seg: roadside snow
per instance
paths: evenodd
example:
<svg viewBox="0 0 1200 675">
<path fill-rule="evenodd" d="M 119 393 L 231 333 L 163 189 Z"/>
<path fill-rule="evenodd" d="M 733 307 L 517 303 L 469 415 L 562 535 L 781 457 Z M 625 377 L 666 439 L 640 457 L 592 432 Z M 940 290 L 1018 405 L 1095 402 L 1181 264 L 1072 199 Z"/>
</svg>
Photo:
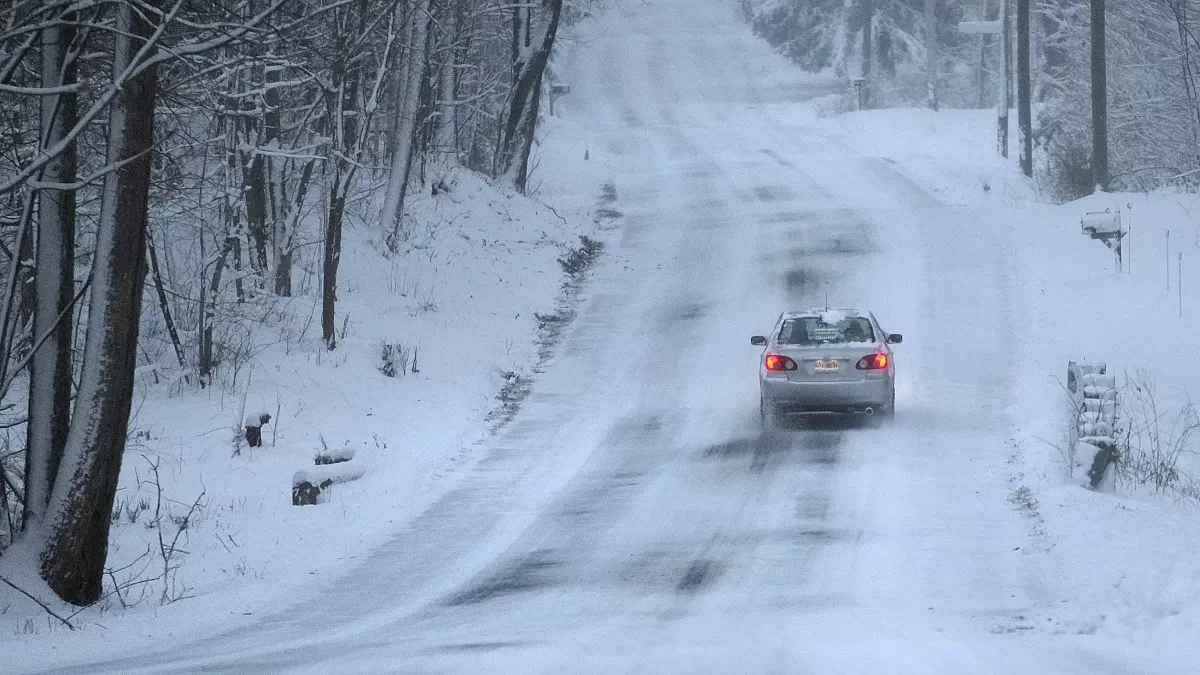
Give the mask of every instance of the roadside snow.
<svg viewBox="0 0 1200 675">
<path fill-rule="evenodd" d="M 1200 560 L 1194 553 L 1200 534 L 1199 505 L 1118 482 L 1117 495 L 1089 492 L 1070 477 L 1064 451 L 1069 414 L 1065 386 L 1068 360 L 1103 361 L 1122 387 L 1132 379 L 1155 387 L 1166 433 L 1177 420 L 1178 411 L 1198 393 L 1194 338 L 1200 328 L 1200 259 L 1200 195 L 1169 192 L 1096 194 L 1061 206 L 1040 202 L 1013 160 L 1004 160 L 994 151 L 994 112 L 988 111 L 889 110 L 852 113 L 818 121 L 863 155 L 883 158 L 977 226 L 1005 232 L 1011 248 L 994 251 L 1013 265 L 1012 283 L 1021 301 L 1010 358 L 1019 365 L 1018 402 L 1009 413 L 1018 422 L 1009 463 L 1014 507 L 1028 516 L 1030 540 L 1023 553 L 1037 556 L 1064 581 L 1059 611 L 1041 618 L 1057 633 L 1110 634 L 1159 646 L 1167 653 L 1180 653 L 1200 630 Z M 1080 220 L 1088 211 L 1118 210 L 1132 233 L 1126 243 L 1126 272 L 1117 275 L 1111 250 L 1081 233 Z M 1200 461 L 1193 448 L 1181 457 L 1181 469 L 1200 476 Z M 1180 253 L 1183 261 L 1182 317 L 1178 272 Z M 958 364 L 965 368 L 988 364 Z"/>
</svg>

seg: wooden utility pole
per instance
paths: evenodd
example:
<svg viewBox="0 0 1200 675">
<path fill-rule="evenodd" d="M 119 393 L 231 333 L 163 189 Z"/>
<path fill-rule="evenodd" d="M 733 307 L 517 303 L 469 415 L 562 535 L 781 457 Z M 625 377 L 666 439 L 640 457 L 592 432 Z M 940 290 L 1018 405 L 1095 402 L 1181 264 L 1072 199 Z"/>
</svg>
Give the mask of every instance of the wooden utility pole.
<svg viewBox="0 0 1200 675">
<path fill-rule="evenodd" d="M 1017 44 L 1018 116 L 1020 151 L 1020 165 L 1023 172 L 1028 178 L 1033 176 L 1032 154 L 1031 84 L 1030 63 L 1030 0 L 1017 0 Z"/>
<path fill-rule="evenodd" d="M 977 94 L 977 107 L 982 109 L 987 107 L 986 72 L 987 35 L 981 32 L 978 37 L 978 54 L 976 74 Z M 979 13 L 980 21 L 986 21 L 988 18 L 988 0 L 981 0 Z"/>
<path fill-rule="evenodd" d="M 1009 89 L 1010 83 L 1009 60 L 1008 53 L 1010 49 L 1009 42 L 1007 14 L 1008 14 L 1008 0 L 1001 0 L 1002 8 L 999 20 L 962 21 L 958 26 L 959 32 L 966 34 L 998 35 L 1002 52 L 1001 59 L 1002 75 L 1000 79 L 1002 88 L 997 100 L 997 149 L 1002 156 L 1008 158 L 1008 114 L 1011 98 Z"/>
<path fill-rule="evenodd" d="M 874 0 L 863 0 L 862 51 L 862 60 L 861 71 L 862 83 L 859 95 L 859 110 L 870 107 L 870 80 L 873 57 L 873 30 Z"/>
<path fill-rule="evenodd" d="M 1093 183 L 1097 191 L 1107 190 L 1109 179 L 1107 124 L 1106 59 L 1105 28 L 1105 0 L 1091 0 L 1091 96 L 1092 118 L 1092 159 Z"/>
</svg>

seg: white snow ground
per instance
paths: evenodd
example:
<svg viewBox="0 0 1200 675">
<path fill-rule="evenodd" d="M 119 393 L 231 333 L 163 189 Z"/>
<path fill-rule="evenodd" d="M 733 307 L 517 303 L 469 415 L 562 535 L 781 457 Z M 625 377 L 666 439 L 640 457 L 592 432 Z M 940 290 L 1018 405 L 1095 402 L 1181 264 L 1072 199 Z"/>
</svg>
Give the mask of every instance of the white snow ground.
<svg viewBox="0 0 1200 675">
<path fill-rule="evenodd" d="M 1199 369 L 1189 355 L 1199 306 L 1179 317 L 1162 271 L 1165 226 L 1195 254 L 1194 197 L 1110 195 L 1060 207 L 1038 204 L 1010 165 L 992 157 L 990 116 L 983 112 L 881 111 L 820 119 L 810 103 L 833 85 L 801 74 L 749 34 L 731 2 L 662 1 L 622 3 L 581 27 L 559 71 L 573 89 L 543 133 L 540 197 L 578 215 L 611 180 L 622 217 L 574 323 L 517 418 L 497 436 L 472 444 L 498 382 L 479 375 L 532 360 L 532 326 L 517 322 L 494 333 L 514 339 L 511 363 L 459 327 L 475 315 L 438 296 L 440 324 L 423 324 L 421 378 L 374 382 L 374 341 L 394 334 L 381 320 L 344 361 L 291 371 L 284 354 L 256 370 L 262 398 L 247 405 L 273 410 L 273 395 L 313 403 L 281 425 L 279 448 L 230 462 L 226 426 L 239 416 L 235 400 L 212 420 L 190 420 L 193 401 L 148 399 L 142 417 L 221 429 L 207 449 L 179 430 L 169 443 L 204 458 L 207 487 L 270 486 L 279 493 L 244 495 L 194 529 L 197 552 L 179 574 L 207 581 L 196 598 L 161 609 L 89 617 L 83 634 L 0 635 L 4 658 L 13 670 L 161 671 L 448 671 L 969 672 L 1194 672 L 1200 628 L 1200 524 L 1193 509 L 1165 498 L 1089 493 L 1068 479 L 1057 450 L 1066 422 L 1059 384 L 1068 358 L 1106 359 L 1116 372 L 1146 369 L 1176 406 Z M 888 329 L 902 332 L 898 423 L 880 431 L 833 423 L 759 434 L 751 334 L 763 331 L 782 308 L 823 302 L 826 292 L 836 304 L 872 306 Z M 361 447 L 378 469 L 315 510 L 289 507 L 282 489 L 318 433 Z M 547 306 L 558 283 L 551 246 L 532 247 L 507 277 L 523 291 L 463 278 L 454 293 L 491 293 L 480 306 Z M 1077 231 L 1082 211 L 1130 203 L 1135 224 L 1133 274 L 1113 276 L 1107 251 Z M 558 222 L 518 208 L 512 224 L 462 222 L 467 235 L 532 240 L 530 223 Z M 233 526 L 248 574 L 212 575 L 206 563 L 231 565 L 214 543 Z M 419 304 L 415 299 L 389 300 L 364 293 L 350 315 L 378 312 L 389 302 Z M 461 249 L 467 264 L 442 271 L 478 269 L 479 246 Z M 177 499 L 201 482 L 181 468 Z M 548 239 L 565 243 L 579 226 L 561 226 Z M 379 270 L 361 269 L 361 288 L 369 288 Z M 391 449 L 371 448 L 373 433 Z"/>
</svg>

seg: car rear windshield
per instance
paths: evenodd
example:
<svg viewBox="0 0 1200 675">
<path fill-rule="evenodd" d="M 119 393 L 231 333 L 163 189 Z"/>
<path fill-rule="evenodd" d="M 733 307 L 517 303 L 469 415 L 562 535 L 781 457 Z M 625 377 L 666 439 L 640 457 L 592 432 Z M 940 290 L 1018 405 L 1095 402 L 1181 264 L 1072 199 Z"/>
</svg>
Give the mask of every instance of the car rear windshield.
<svg viewBox="0 0 1200 675">
<path fill-rule="evenodd" d="M 825 322 L 830 317 L 801 317 L 784 320 L 777 340 L 778 344 L 812 345 L 865 342 L 875 342 L 875 336 L 869 319 L 862 317 L 840 317 L 836 320 Z"/>
</svg>

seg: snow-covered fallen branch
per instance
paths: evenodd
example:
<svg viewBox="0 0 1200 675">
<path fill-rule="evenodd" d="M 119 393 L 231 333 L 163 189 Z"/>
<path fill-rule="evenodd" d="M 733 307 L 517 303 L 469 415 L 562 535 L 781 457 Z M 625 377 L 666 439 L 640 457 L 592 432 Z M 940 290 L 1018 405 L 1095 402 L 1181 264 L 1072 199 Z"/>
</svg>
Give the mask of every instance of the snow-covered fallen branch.
<svg viewBox="0 0 1200 675">
<path fill-rule="evenodd" d="M 0 581 L 11 588 L 29 599 L 41 607 L 47 614 L 60 622 L 72 631 L 76 629 L 68 619 L 63 617 L 57 613 L 50 607 L 35 596 L 20 587 L 1 575 Z"/>
</svg>

